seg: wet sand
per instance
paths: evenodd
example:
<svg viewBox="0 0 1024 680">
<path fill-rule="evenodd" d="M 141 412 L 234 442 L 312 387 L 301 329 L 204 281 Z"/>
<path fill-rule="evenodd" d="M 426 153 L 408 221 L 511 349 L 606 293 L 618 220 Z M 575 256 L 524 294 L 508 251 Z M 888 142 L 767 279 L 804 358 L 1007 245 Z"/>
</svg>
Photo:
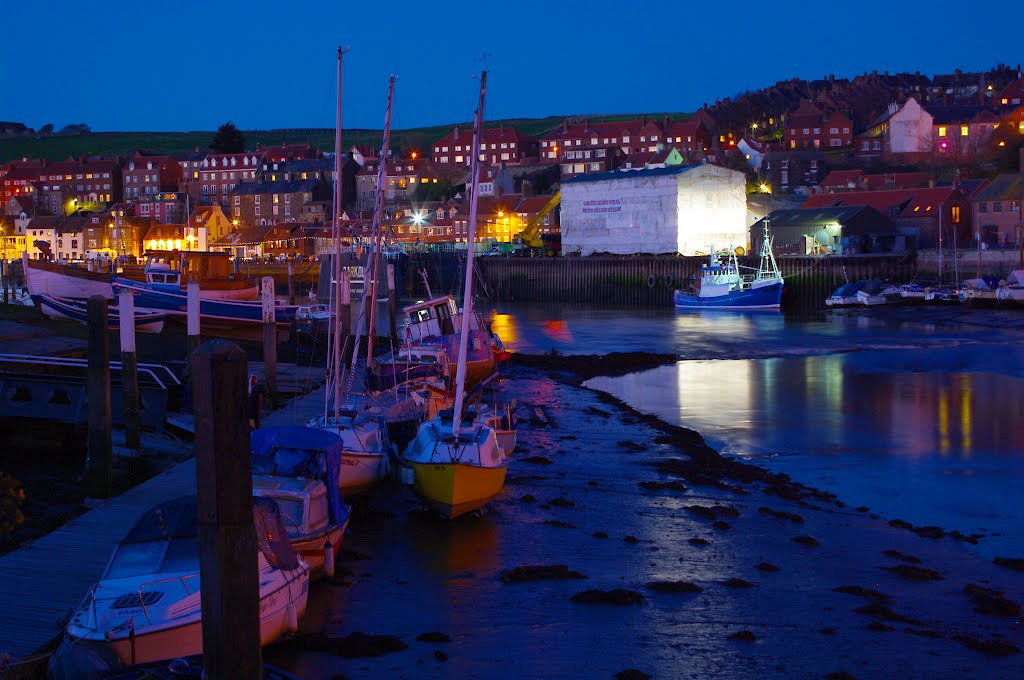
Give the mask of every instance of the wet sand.
<svg viewBox="0 0 1024 680">
<path fill-rule="evenodd" d="M 343 547 L 349 551 L 334 582 L 315 585 L 300 638 L 265 649 L 265 659 L 305 677 L 609 678 L 628 668 L 659 678 L 819 678 L 844 671 L 854 677 L 1021 677 L 1024 673 L 1024 622 L 1015 604 L 1024 600 L 1024 573 L 994 564 L 970 552 L 963 541 L 890 525 L 850 499 L 836 499 L 757 468 L 717 456 L 696 433 L 641 415 L 608 396 L 578 386 L 581 377 L 618 370 L 615 358 L 565 361 L 558 357 L 532 358 L 507 372 L 504 395 L 519 400 L 521 424 L 506 491 L 481 514 L 446 523 L 424 512 L 407 489 L 383 487 L 357 509 Z M 504 582 L 501 575 L 523 565 L 562 565 L 586 577 Z M 395 636 L 381 656 L 349 658 L 367 652 L 366 644 L 333 644 L 353 632 Z M 615 591 L 612 604 L 572 601 L 581 591 Z M 533 415 L 533 406 L 542 406 L 547 424 Z M 986 589 L 964 593 L 969 583 Z M 578 599 L 603 599 L 592 593 Z"/>
</svg>

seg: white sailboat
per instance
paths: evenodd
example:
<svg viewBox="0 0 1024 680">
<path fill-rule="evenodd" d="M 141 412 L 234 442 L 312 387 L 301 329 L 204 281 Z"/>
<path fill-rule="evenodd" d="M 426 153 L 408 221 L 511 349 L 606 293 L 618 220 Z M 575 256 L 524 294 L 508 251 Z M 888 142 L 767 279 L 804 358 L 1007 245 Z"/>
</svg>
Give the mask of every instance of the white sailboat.
<svg viewBox="0 0 1024 680">
<path fill-rule="evenodd" d="M 338 99 L 335 150 L 334 222 L 333 235 L 334 254 L 332 260 L 335 275 L 331 293 L 334 305 L 333 333 L 328 334 L 329 381 L 324 407 L 324 414 L 311 420 L 308 426 L 332 432 L 341 437 L 344 447 L 340 484 L 342 495 L 350 495 L 367 490 L 387 477 L 391 471 L 391 457 L 396 453 L 389 438 L 385 419 L 381 414 L 359 409 L 355 401 L 351 399 L 351 386 L 358 360 L 360 342 L 368 295 L 370 299 L 371 320 L 375 301 L 376 285 L 365 286 L 361 300 L 348 385 L 343 398 L 341 386 L 342 380 L 342 340 L 340 332 L 340 306 L 342 278 L 340 274 L 341 156 L 341 94 L 343 49 L 338 49 Z M 383 188 L 386 182 L 386 163 L 382 162 L 379 167 L 369 264 L 377 256 L 383 210 Z M 392 75 L 389 84 L 388 103 L 381 156 L 385 159 L 389 144 L 392 105 L 395 79 Z"/>
<path fill-rule="evenodd" d="M 499 445 L 495 429 L 471 413 L 463 414 L 467 374 L 467 347 L 470 336 L 473 298 L 472 279 L 474 270 L 471 259 L 467 261 L 464 299 L 455 389 L 455 403 L 452 409 L 443 411 L 421 425 L 414 440 L 410 443 L 403 455 L 403 481 L 411 482 L 414 491 L 427 505 L 446 518 L 453 518 L 480 508 L 500 493 L 503 487 L 508 465 L 507 457 Z M 486 71 L 481 75 L 480 96 L 473 136 L 472 183 L 468 235 L 467 259 L 473 257 L 480 167 L 480 149 L 486 89 Z"/>
</svg>

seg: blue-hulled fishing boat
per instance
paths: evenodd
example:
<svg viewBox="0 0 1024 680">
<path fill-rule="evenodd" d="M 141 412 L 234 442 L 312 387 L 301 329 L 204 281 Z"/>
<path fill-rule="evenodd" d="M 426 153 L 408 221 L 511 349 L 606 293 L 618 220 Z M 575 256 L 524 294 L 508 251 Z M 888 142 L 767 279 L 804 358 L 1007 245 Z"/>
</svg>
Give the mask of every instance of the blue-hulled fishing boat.
<svg viewBox="0 0 1024 680">
<path fill-rule="evenodd" d="M 765 219 L 764 236 L 761 245 L 761 261 L 754 275 L 741 274 L 735 251 L 731 251 L 726 258 L 712 253 L 709 263 L 701 268 L 691 287 L 683 290 L 675 290 L 673 298 L 675 307 L 679 309 L 713 309 L 738 310 L 776 309 L 780 307 L 784 282 L 774 258 L 768 220 Z"/>
</svg>

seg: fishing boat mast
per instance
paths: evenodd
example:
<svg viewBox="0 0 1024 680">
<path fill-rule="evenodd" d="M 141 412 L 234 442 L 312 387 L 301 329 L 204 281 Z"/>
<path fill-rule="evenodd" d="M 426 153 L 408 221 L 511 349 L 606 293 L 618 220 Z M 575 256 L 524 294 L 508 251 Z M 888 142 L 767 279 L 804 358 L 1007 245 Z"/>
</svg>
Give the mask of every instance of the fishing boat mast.
<svg viewBox="0 0 1024 680">
<path fill-rule="evenodd" d="M 486 89 L 486 81 L 487 73 L 485 69 L 481 75 L 479 101 L 475 119 L 471 173 L 470 213 L 468 223 L 465 285 L 463 299 L 464 304 L 459 342 L 459 349 L 452 428 L 452 435 L 457 441 L 462 414 L 467 368 L 467 357 L 473 302 L 472 294 L 474 242 L 477 212 L 478 187 L 480 167 L 480 151 Z"/>
<path fill-rule="evenodd" d="M 389 79 L 388 99 L 382 147 L 379 162 L 372 228 L 370 238 L 370 250 L 367 256 L 367 265 L 364 277 L 365 284 L 360 306 L 351 364 L 346 387 L 346 396 L 351 393 L 359 354 L 359 345 L 366 312 L 367 298 L 371 297 L 371 305 L 369 314 L 368 363 L 372 358 L 372 340 L 375 330 L 376 284 L 376 268 L 371 266 L 375 261 L 378 248 L 384 206 L 383 193 L 387 178 L 386 162 L 390 139 L 390 133 L 394 88 L 396 78 L 393 74 Z M 336 416 L 341 409 L 337 400 L 335 406 Z M 371 268 L 373 276 L 371 281 Z"/>
</svg>

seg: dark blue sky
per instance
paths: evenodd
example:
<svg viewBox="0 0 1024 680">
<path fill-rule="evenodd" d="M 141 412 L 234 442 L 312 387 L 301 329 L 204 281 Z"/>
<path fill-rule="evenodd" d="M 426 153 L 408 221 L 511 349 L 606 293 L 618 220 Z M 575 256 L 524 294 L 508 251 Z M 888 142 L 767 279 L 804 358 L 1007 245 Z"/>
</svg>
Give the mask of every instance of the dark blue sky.
<svg viewBox="0 0 1024 680">
<path fill-rule="evenodd" d="M 22 121 L 32 127 L 83 121 L 96 130 L 210 130 L 229 118 L 243 129 L 287 127 L 334 127 L 334 48 L 341 43 L 353 48 L 346 58 L 345 127 L 381 127 L 388 74 L 398 74 L 395 128 L 454 122 L 471 118 L 481 54 L 489 54 L 488 118 L 595 113 L 689 111 L 713 100 L 792 77 L 851 76 L 870 70 L 942 72 L 988 68 L 998 62 L 1020 63 L 1013 20 L 1003 11 L 975 11 L 961 4 L 866 2 L 860 4 L 733 2 L 701 10 L 696 3 L 532 0 L 505 3 L 405 2 L 216 0 L 157 3 L 130 1 L 91 3 L 53 0 L 4 4 L 5 37 L 0 43 L 0 120 Z"/>
</svg>

